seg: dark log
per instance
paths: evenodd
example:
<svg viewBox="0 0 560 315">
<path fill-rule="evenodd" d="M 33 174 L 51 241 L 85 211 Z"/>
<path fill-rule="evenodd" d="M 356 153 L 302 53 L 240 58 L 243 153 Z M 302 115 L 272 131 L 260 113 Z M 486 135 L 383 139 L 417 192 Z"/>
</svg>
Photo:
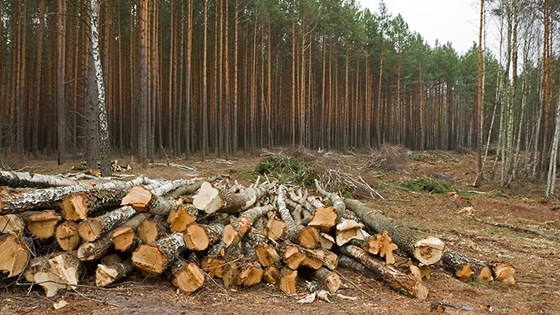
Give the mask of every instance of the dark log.
<svg viewBox="0 0 560 315">
<path fill-rule="evenodd" d="M 421 233 L 411 229 L 397 222 L 397 221 L 382 214 L 378 211 L 371 209 L 359 201 L 346 198 L 344 202 L 366 225 L 378 233 L 388 232 L 395 244 L 408 255 L 415 258 L 423 264 L 428 265 L 437 263 L 442 257 L 444 250 L 444 243 L 437 238 L 431 236 L 427 237 Z"/>
</svg>

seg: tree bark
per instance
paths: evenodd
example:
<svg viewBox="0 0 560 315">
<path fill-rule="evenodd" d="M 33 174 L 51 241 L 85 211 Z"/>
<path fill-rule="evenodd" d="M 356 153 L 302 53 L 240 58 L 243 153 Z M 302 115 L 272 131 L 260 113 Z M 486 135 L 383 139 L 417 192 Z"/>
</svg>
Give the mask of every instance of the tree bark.
<svg viewBox="0 0 560 315">
<path fill-rule="evenodd" d="M 382 281 L 394 290 L 402 294 L 405 294 L 420 299 L 426 299 L 428 295 L 428 289 L 420 282 L 404 274 L 391 266 L 386 266 L 382 263 L 369 255 L 367 252 L 360 248 L 353 245 L 348 245 L 340 248 L 342 253 L 358 260 L 376 275 L 377 278 Z"/>
<path fill-rule="evenodd" d="M 86 191 L 94 188 L 90 185 L 72 185 L 74 186 L 50 188 L 35 190 L 19 194 L 5 194 L 0 197 L 0 214 L 11 213 L 16 213 L 31 210 L 50 208 L 58 208 L 63 197 L 69 194 Z M 131 181 L 125 182 L 117 181 L 113 181 L 97 185 L 95 189 L 125 189 L 130 188 L 136 185 L 140 185 L 145 182 L 145 177 L 140 177 Z"/>
<path fill-rule="evenodd" d="M 136 213 L 135 209 L 129 206 L 124 206 L 122 207 L 95 218 L 89 218 L 83 221 L 79 225 L 78 230 L 80 235 L 85 241 L 92 242 L 96 240 L 119 224 L 125 222 L 130 218 Z"/>
</svg>

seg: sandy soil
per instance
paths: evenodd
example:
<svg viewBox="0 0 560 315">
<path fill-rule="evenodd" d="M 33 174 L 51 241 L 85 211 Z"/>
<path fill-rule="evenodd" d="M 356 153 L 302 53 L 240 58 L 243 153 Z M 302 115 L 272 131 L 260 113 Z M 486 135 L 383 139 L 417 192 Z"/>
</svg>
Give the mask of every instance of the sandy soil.
<svg viewBox="0 0 560 315">
<path fill-rule="evenodd" d="M 472 256 L 492 262 L 505 261 L 512 263 L 517 269 L 517 283 L 512 286 L 495 283 L 484 284 L 460 282 L 438 268 L 434 269 L 431 280 L 425 281 L 431 292 L 427 300 L 420 301 L 397 294 L 376 281 L 342 268 L 344 287 L 340 292 L 358 299 L 351 301 L 333 298 L 331 303 L 319 301 L 306 305 L 297 304 L 297 298 L 285 296 L 279 289 L 262 284 L 251 288 L 234 290 L 223 288 L 220 282 L 207 281 L 203 288 L 189 297 L 178 293 L 168 281 L 161 279 L 147 279 L 137 274 L 117 286 L 101 290 L 93 286 L 93 279 L 86 278 L 83 286 L 74 292 L 65 292 L 53 298 L 46 298 L 41 290 L 22 285 L 1 289 L 0 314 L 279 314 L 428 314 L 435 313 L 431 306 L 438 303 L 445 305 L 445 314 L 560 314 L 560 212 L 552 209 L 559 203 L 556 198 L 548 202 L 542 199 L 543 186 L 520 179 L 509 188 L 500 188 L 496 181 L 486 181 L 475 193 L 470 185 L 475 175 L 475 157 L 469 154 L 444 152 L 409 152 L 395 161 L 391 161 L 391 168 L 366 172 L 358 169 L 373 160 L 370 154 L 343 155 L 339 154 L 315 154 L 313 158 L 326 167 L 361 175 L 385 197 L 385 201 L 369 200 L 369 205 L 416 229 L 438 236 L 449 246 Z M 229 175 L 246 183 L 253 178 L 252 172 L 260 157 L 245 156 L 226 161 L 217 158 L 203 163 L 199 161 L 173 161 L 195 167 L 198 171 L 192 172 L 161 167 L 151 168 L 143 172 L 134 164 L 133 174 L 144 174 L 153 178 L 177 178 L 190 176 Z M 406 192 L 397 187 L 403 179 L 429 176 L 450 179 L 459 193 L 433 194 Z M 58 167 L 48 160 L 27 161 L 26 170 L 47 173 L 61 173 L 70 171 L 68 166 Z M 485 221 L 509 223 L 521 227 L 534 229 L 547 233 L 547 238 L 528 233 L 478 222 L 474 218 Z M 56 311 L 53 304 L 62 300 L 69 304 Z M 473 207 L 465 212 L 464 207 Z"/>
</svg>

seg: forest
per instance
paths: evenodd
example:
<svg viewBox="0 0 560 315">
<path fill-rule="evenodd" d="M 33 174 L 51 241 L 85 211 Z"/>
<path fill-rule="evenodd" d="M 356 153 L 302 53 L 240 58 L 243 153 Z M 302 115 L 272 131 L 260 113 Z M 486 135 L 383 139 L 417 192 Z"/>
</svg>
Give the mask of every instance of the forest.
<svg viewBox="0 0 560 315">
<path fill-rule="evenodd" d="M 60 165 L 69 158 L 86 159 L 92 165 L 113 155 L 134 154 L 145 165 L 148 159 L 164 155 L 186 158 L 214 156 L 227 158 L 261 148 L 293 145 L 319 150 L 340 150 L 344 152 L 380 147 L 383 143 L 401 144 L 412 150 L 477 150 L 479 157 L 479 175 L 500 176 L 503 187 L 518 179 L 548 178 L 547 196 L 553 193 L 560 128 L 558 35 L 560 22 L 560 0 L 482 0 L 473 5 L 480 7 L 480 35 L 470 50 L 460 55 L 450 43 L 427 44 L 421 34 L 411 31 L 401 15 L 390 13 L 382 1 L 376 13 L 363 8 L 354 0 L 219 0 L 180 1 L 126 0 L 105 1 L 14 0 L 0 2 L 0 116 L 0 148 L 5 156 L 57 156 Z M 500 32 L 499 54 L 486 49 L 486 28 L 497 24 Z M 497 154 L 494 165 L 484 165 L 488 151 Z"/>
</svg>

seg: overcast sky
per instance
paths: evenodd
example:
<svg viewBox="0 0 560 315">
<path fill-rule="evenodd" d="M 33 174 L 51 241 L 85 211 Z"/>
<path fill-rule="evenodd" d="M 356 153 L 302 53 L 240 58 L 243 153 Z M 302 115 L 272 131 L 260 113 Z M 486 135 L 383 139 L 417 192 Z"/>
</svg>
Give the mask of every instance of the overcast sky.
<svg viewBox="0 0 560 315">
<path fill-rule="evenodd" d="M 467 51 L 474 43 L 478 41 L 478 35 L 479 11 L 480 5 L 478 0 L 385 0 L 388 11 L 393 17 L 400 13 L 408 24 L 410 30 L 420 33 L 425 40 L 433 47 L 435 43 L 436 39 L 441 43 L 451 42 L 456 51 L 461 54 Z M 363 7 L 367 7 L 373 12 L 378 12 L 379 4 L 380 0 L 359 0 Z M 487 38 L 489 45 L 492 38 Z"/>
</svg>

